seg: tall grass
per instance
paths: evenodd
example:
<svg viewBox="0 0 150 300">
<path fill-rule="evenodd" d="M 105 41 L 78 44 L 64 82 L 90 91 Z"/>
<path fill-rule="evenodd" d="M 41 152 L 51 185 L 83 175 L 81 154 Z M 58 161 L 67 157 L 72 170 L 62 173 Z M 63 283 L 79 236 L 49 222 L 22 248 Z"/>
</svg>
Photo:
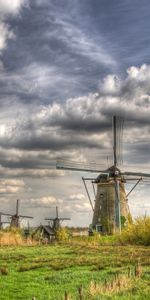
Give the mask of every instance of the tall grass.
<svg viewBox="0 0 150 300">
<path fill-rule="evenodd" d="M 22 245 L 23 241 L 21 235 L 19 233 L 15 232 L 5 232 L 1 231 L 0 234 L 0 246 L 4 246 L 8 245 L 6 246 L 13 245 Z"/>
<path fill-rule="evenodd" d="M 150 217 L 146 216 L 142 217 L 139 217 L 134 220 L 132 221 L 134 222 L 129 222 L 128 226 L 123 230 L 120 237 L 119 236 L 120 241 L 124 244 L 129 244 L 146 245 L 146 246 L 150 245 Z"/>
<path fill-rule="evenodd" d="M 0 231 L 0 246 L 14 246 L 31 245 L 36 244 L 36 242 L 31 240 L 31 238 L 25 239 L 24 238 L 22 235 L 21 231 L 16 229 L 11 229 L 13 230 L 5 231 Z"/>
</svg>

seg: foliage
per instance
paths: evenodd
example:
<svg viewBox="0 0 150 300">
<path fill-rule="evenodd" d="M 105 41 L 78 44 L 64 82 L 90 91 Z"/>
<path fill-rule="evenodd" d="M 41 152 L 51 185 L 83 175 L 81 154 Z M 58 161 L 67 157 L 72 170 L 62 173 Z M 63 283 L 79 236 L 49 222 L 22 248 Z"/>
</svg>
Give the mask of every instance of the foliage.
<svg viewBox="0 0 150 300">
<path fill-rule="evenodd" d="M 139 217 L 134 220 L 131 222 L 129 222 L 127 227 L 123 230 L 120 237 L 120 241 L 124 244 L 128 244 L 127 243 L 131 244 L 146 245 L 150 245 L 150 217 L 144 216 L 146 217 Z"/>
<path fill-rule="evenodd" d="M 59 228 L 56 232 L 56 240 L 60 242 L 67 241 L 69 238 L 69 232 L 67 228 L 63 227 L 61 228 Z"/>
</svg>

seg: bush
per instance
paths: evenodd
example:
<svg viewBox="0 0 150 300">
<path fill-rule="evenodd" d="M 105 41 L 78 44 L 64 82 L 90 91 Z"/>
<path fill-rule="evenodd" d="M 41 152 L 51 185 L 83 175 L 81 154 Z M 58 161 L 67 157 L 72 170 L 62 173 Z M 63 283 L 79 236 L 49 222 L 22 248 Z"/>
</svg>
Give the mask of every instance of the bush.
<svg viewBox="0 0 150 300">
<path fill-rule="evenodd" d="M 65 228 L 59 228 L 56 233 L 56 240 L 59 241 L 67 241 L 69 238 L 69 231 Z"/>
<path fill-rule="evenodd" d="M 143 245 L 150 245 L 150 217 L 146 217 L 146 216 L 144 217 L 139 217 L 134 220 L 133 221 L 132 223 L 128 223 L 128 226 L 124 229 L 123 230 L 120 237 L 120 241 L 124 244 L 125 243 Z"/>
</svg>

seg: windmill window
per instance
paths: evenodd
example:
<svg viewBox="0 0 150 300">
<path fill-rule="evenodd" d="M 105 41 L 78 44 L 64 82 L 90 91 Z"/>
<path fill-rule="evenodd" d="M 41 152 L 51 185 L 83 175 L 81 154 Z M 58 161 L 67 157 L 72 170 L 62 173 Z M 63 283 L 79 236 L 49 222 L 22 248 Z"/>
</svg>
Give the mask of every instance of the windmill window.
<svg viewBox="0 0 150 300">
<path fill-rule="evenodd" d="M 102 225 L 96 225 L 96 231 L 98 232 L 102 232 Z"/>
<path fill-rule="evenodd" d="M 100 193 L 100 198 L 103 198 L 104 196 L 104 194 L 102 193 Z"/>
</svg>

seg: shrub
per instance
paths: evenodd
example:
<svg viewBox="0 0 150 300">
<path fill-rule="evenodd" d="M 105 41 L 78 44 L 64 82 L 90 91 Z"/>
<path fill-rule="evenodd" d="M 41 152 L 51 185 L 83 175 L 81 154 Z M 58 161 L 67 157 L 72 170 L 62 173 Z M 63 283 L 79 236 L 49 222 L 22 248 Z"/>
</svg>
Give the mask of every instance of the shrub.
<svg viewBox="0 0 150 300">
<path fill-rule="evenodd" d="M 123 230 L 120 237 L 120 241 L 124 244 L 125 243 L 143 245 L 150 245 L 150 217 L 146 217 L 146 216 L 144 217 L 139 217 L 134 220 L 133 221 L 132 223 L 128 223 L 128 226 L 124 229 Z"/>
<path fill-rule="evenodd" d="M 59 241 L 67 241 L 69 238 L 69 231 L 65 228 L 59 228 L 56 233 L 56 240 Z"/>
</svg>

